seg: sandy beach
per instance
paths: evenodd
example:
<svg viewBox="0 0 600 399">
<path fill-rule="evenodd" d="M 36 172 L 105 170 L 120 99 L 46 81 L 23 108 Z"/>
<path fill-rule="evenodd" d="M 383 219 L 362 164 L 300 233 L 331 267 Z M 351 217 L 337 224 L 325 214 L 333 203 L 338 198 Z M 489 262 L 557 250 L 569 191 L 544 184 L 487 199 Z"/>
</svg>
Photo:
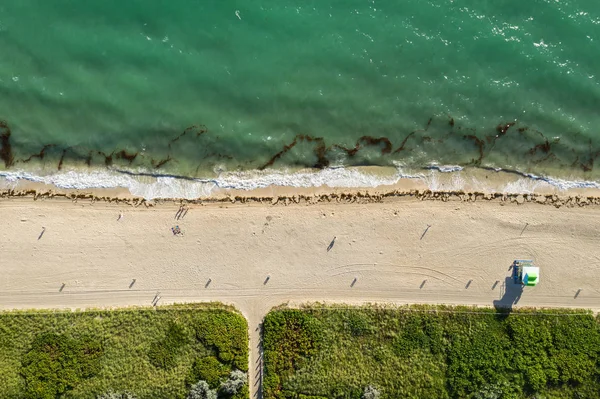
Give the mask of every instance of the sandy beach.
<svg viewBox="0 0 600 399">
<path fill-rule="evenodd" d="M 476 196 L 428 195 L 365 197 L 356 199 L 324 198 L 312 202 L 285 200 L 188 204 L 184 217 L 176 218 L 181 205 L 174 201 L 134 206 L 125 203 L 40 197 L 36 202 L 30 197 L 0 199 L 0 263 L 3 271 L 0 280 L 0 308 L 76 308 L 139 305 L 150 306 L 157 296 L 159 305 L 173 302 L 220 301 L 237 306 L 249 320 L 251 337 L 251 365 L 260 362 L 258 326 L 267 310 L 282 303 L 329 302 L 439 303 L 489 306 L 499 305 L 590 308 L 600 310 L 600 247 L 597 243 L 600 209 L 595 200 L 562 198 L 556 201 L 530 197 L 495 197 L 489 201 Z M 534 259 L 541 270 L 541 284 L 520 291 L 510 280 L 513 259 Z M 178 225 L 182 234 L 174 235 L 172 229 Z"/>
</svg>

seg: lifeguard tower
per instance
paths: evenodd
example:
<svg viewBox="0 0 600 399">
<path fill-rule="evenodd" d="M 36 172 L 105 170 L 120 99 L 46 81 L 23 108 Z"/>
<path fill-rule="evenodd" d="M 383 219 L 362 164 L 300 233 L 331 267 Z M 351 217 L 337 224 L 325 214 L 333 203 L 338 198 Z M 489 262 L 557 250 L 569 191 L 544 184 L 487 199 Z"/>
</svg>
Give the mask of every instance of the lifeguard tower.
<svg viewBox="0 0 600 399">
<path fill-rule="evenodd" d="M 513 277 L 516 284 L 520 284 L 526 286 L 536 286 L 539 282 L 540 275 L 539 271 L 539 267 L 535 266 L 532 260 L 515 260 L 513 263 Z"/>
</svg>

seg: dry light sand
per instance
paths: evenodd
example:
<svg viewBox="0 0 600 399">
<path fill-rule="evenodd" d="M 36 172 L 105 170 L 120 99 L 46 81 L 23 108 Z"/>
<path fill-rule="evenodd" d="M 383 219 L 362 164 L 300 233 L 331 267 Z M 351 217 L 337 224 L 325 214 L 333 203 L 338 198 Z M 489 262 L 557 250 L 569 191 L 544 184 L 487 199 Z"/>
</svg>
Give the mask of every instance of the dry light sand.
<svg viewBox="0 0 600 399">
<path fill-rule="evenodd" d="M 251 349 L 252 396 L 257 396 L 260 358 L 258 326 L 268 309 L 285 302 L 294 304 L 313 301 L 334 302 L 448 303 L 453 304 L 538 306 L 600 308 L 600 249 L 599 242 L 600 206 L 556 207 L 531 203 L 521 205 L 491 201 L 463 202 L 420 201 L 408 198 L 387 198 L 384 202 L 364 204 L 264 205 L 223 204 L 193 205 L 182 220 L 173 219 L 180 205 L 172 203 L 136 208 L 112 203 L 50 199 L 13 198 L 0 200 L 0 308 L 75 308 L 138 305 L 150 305 L 158 292 L 160 304 L 197 301 L 220 301 L 236 305 L 250 321 Z M 541 283 L 521 291 L 510 282 L 509 265 L 517 258 L 533 258 L 541 269 Z M 173 236 L 171 226 L 179 225 L 184 236 Z M 327 247 L 335 236 L 337 241 L 328 253 Z M 125 216 L 117 222 L 121 210 Z"/>
</svg>

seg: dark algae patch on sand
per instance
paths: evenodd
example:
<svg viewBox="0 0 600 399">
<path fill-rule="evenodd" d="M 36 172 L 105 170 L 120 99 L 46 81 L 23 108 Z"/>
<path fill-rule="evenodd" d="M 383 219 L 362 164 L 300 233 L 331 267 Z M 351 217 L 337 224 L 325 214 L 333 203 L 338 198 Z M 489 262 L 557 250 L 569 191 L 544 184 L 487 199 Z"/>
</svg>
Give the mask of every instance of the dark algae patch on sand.
<svg viewBox="0 0 600 399">
<path fill-rule="evenodd" d="M 172 306 L 154 309 L 140 308 L 117 310 L 4 312 L 0 314 L 0 398 L 185 398 L 201 379 L 221 398 L 248 398 L 248 383 L 238 383 L 236 394 L 227 394 L 223 387 L 233 373 L 245 381 L 248 364 L 248 346 L 247 323 L 243 317 L 231 308 L 218 304 Z"/>
<path fill-rule="evenodd" d="M 514 310 L 509 313 L 498 313 L 495 309 L 419 306 L 415 307 L 389 308 L 359 307 L 355 308 L 313 307 L 301 309 L 277 309 L 268 314 L 264 323 L 265 398 L 301 398 L 305 399 L 340 398 L 470 398 L 474 399 L 535 398 L 600 398 L 600 322 L 591 312 L 570 310 Z"/>
</svg>

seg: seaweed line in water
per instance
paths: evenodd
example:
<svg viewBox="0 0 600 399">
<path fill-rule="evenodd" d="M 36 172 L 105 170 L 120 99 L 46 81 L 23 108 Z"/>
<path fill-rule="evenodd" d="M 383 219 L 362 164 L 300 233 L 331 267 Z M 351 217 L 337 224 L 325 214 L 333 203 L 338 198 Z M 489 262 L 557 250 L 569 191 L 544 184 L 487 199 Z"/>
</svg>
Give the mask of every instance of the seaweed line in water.
<svg viewBox="0 0 600 399">
<path fill-rule="evenodd" d="M 454 117 L 447 115 L 449 130 L 435 138 L 428 134 L 435 117 L 430 117 L 423 128 L 408 132 L 395 150 L 392 140 L 386 136 L 379 137 L 363 135 L 357 139 L 353 146 L 349 147 L 336 143 L 327 146 L 325 138 L 307 134 L 296 134 L 291 142 L 284 144 L 282 149 L 277 152 L 256 168 L 260 171 L 272 166 L 300 143 L 312 144 L 312 152 L 316 161 L 305 165 L 320 169 L 329 168 L 331 161 L 331 151 L 341 150 L 350 158 L 355 157 L 363 148 L 370 147 L 378 148 L 381 156 L 391 156 L 407 151 L 411 151 L 426 143 L 446 145 L 449 139 L 471 141 L 476 155 L 467 162 L 457 163 L 461 166 L 482 166 L 483 162 L 496 148 L 499 141 L 510 134 L 518 134 L 528 141 L 533 141 L 528 149 L 524 151 L 523 156 L 528 156 L 532 163 L 537 164 L 550 160 L 558 160 L 554 150 L 557 145 L 561 145 L 560 138 L 548 139 L 541 131 L 525 126 L 519 126 L 517 121 L 505 122 L 497 124 L 490 135 L 478 135 L 476 129 L 458 126 Z M 116 149 L 109 153 L 93 148 L 67 146 L 62 148 L 54 143 L 43 145 L 40 150 L 20 159 L 15 159 L 13 146 L 11 142 L 14 137 L 8 123 L 0 120 L 0 158 L 7 169 L 21 163 L 28 163 L 34 158 L 44 160 L 50 150 L 57 153 L 57 169 L 61 170 L 66 160 L 82 158 L 87 166 L 92 166 L 95 157 L 102 156 L 106 168 L 118 161 L 119 166 L 131 166 L 138 158 L 149 159 L 149 164 L 155 169 L 159 169 L 168 163 L 177 161 L 172 145 L 187 136 L 195 140 L 200 138 L 210 132 L 205 125 L 191 125 L 166 142 L 167 155 L 160 159 L 155 159 L 138 152 L 133 152 L 126 149 Z M 590 139 L 586 155 L 577 153 L 575 149 L 566 147 L 574 154 L 572 163 L 557 165 L 561 167 L 579 168 L 585 172 L 593 171 L 595 161 L 600 155 L 600 149 L 594 149 Z M 208 150 L 203 159 L 223 159 L 235 160 L 234 156 L 217 151 Z M 407 146 L 409 142 L 415 143 L 411 147 Z"/>
</svg>

